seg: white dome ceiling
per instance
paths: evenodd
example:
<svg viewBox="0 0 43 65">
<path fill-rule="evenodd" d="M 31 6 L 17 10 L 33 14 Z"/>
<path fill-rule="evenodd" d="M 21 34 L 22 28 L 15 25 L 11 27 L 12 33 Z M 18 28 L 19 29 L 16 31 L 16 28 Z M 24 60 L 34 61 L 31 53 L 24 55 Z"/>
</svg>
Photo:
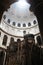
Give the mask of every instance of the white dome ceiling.
<svg viewBox="0 0 43 65">
<path fill-rule="evenodd" d="M 1 28 L 6 32 L 12 35 L 16 36 L 20 37 L 18 36 L 23 37 L 24 35 L 25 34 L 31 34 L 29 33 L 33 34 L 36 34 L 40 32 L 39 30 L 38 23 L 37 19 L 33 12 L 32 13 L 29 9 L 31 5 L 29 4 L 24 0 L 23 1 L 23 3 L 21 0 L 19 1 L 14 3 L 10 5 L 10 7 L 7 12 L 6 10 L 3 14 L 2 20 L 0 21 L 2 21 L 1 24 Z M 12 31 L 12 32 L 11 33 L 11 31 Z"/>
<path fill-rule="evenodd" d="M 15 16 L 13 17 L 17 19 L 15 20 L 26 21 L 30 21 L 34 19 L 35 17 L 33 13 L 34 12 L 32 12 L 28 9 L 30 8 L 30 4 L 28 4 L 25 0 L 23 1 L 19 0 L 21 1 L 19 1 L 15 3 L 11 4 L 10 8 L 8 10 L 12 16 Z"/>
<path fill-rule="evenodd" d="M 30 15 L 30 11 L 29 10 L 30 6 L 31 5 L 25 2 L 19 1 L 20 2 L 13 3 L 10 7 L 13 14 L 19 16 L 24 17 L 22 16 Z"/>
</svg>

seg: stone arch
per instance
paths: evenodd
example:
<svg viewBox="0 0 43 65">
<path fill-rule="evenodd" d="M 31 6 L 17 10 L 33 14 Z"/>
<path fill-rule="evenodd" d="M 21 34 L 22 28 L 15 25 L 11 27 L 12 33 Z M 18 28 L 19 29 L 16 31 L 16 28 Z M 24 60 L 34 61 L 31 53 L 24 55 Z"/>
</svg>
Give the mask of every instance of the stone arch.
<svg viewBox="0 0 43 65">
<path fill-rule="evenodd" d="M 5 45 L 6 47 L 8 37 L 6 36 L 8 35 L 4 35 L 4 36 L 3 40 L 2 45 Z"/>
</svg>

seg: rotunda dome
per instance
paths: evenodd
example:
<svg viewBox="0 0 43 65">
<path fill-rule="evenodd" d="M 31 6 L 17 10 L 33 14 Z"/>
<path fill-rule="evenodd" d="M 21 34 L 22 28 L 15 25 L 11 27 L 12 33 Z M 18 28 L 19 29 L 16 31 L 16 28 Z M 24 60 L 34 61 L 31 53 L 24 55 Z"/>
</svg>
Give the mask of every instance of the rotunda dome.
<svg viewBox="0 0 43 65">
<path fill-rule="evenodd" d="M 3 15 L 1 21 L 1 28 L 6 32 L 11 35 L 15 37 L 24 38 L 22 37 L 26 34 L 34 34 L 34 35 L 38 33 L 39 33 L 39 28 L 37 19 L 33 12 L 30 11 L 30 7 L 31 5 L 24 0 L 22 1 L 23 0 L 19 0 L 19 1 L 12 4 L 11 4 L 9 9 L 3 13 Z M 24 33 L 24 31 L 25 31 L 25 32 Z"/>
</svg>

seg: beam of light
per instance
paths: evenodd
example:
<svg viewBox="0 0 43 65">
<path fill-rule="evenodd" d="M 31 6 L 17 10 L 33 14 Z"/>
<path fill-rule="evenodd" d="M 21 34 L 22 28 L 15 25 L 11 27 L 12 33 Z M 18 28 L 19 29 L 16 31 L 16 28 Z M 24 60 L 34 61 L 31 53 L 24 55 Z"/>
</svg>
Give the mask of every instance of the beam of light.
<svg viewBox="0 0 43 65">
<path fill-rule="evenodd" d="M 18 2 L 18 6 L 21 7 L 25 7 L 27 4 L 26 0 L 19 0 Z"/>
</svg>

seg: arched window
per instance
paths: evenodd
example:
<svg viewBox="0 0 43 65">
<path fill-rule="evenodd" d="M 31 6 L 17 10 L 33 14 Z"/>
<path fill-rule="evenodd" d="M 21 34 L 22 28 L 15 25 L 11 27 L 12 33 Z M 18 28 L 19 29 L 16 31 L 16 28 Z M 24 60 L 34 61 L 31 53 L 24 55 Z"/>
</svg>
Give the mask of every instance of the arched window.
<svg viewBox="0 0 43 65">
<path fill-rule="evenodd" d="M 0 35 L 1 37 L 1 33 L 0 31 Z"/>
<path fill-rule="evenodd" d="M 21 42 L 21 40 L 19 39 L 17 39 L 17 42 Z"/>
<path fill-rule="evenodd" d="M 11 23 L 13 24 L 14 27 L 16 23 L 15 22 Z"/>
<path fill-rule="evenodd" d="M 8 19 L 7 22 L 10 23 L 10 19 Z"/>
<path fill-rule="evenodd" d="M 23 31 L 24 34 L 26 34 L 26 31 Z"/>
<path fill-rule="evenodd" d="M 33 24 L 36 24 L 37 23 L 35 19 L 33 22 Z"/>
<path fill-rule="evenodd" d="M 20 25 L 22 24 L 18 23 L 18 27 L 22 26 Z"/>
<path fill-rule="evenodd" d="M 10 42 L 10 44 L 14 43 L 14 39 L 15 38 L 11 37 Z"/>
<path fill-rule="evenodd" d="M 6 19 L 6 15 L 3 15 L 3 18 Z"/>
<path fill-rule="evenodd" d="M 31 26 L 31 23 L 29 21 L 28 26 Z"/>
<path fill-rule="evenodd" d="M 12 52 L 16 53 L 18 48 L 16 43 L 14 42 L 14 38 L 12 36 L 10 40 L 9 50 Z"/>
<path fill-rule="evenodd" d="M 6 47 L 8 37 L 6 36 L 8 35 L 4 35 L 4 36 L 3 40 L 2 45 L 5 45 Z"/>
<path fill-rule="evenodd" d="M 26 24 L 24 22 L 23 27 L 26 27 Z"/>
</svg>

